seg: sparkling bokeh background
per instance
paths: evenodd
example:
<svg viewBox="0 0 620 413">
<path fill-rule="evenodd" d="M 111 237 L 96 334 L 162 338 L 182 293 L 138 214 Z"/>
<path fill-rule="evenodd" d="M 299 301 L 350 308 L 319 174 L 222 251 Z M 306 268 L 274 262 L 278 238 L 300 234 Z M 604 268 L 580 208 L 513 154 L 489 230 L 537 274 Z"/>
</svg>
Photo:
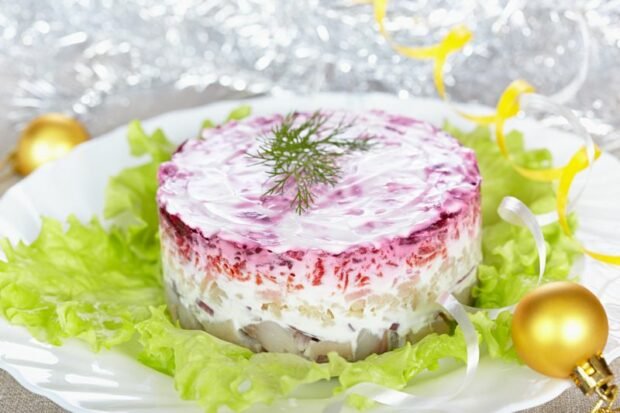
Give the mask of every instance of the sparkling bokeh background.
<svg viewBox="0 0 620 413">
<path fill-rule="evenodd" d="M 11 148 L 24 124 L 40 113 L 56 111 L 77 115 L 95 135 L 135 118 L 220 99 L 286 91 L 305 93 L 324 91 L 384 91 L 403 97 L 436 96 L 431 77 L 432 63 L 408 60 L 396 54 L 378 34 L 370 4 L 354 0 L 44 0 L 0 0 L 0 127 L 0 153 Z M 620 1 L 590 0 L 585 1 L 467 0 L 392 0 L 388 12 L 388 27 L 398 41 L 414 45 L 436 43 L 450 26 L 464 22 L 476 33 L 473 42 L 448 62 L 446 79 L 452 100 L 473 101 L 493 105 L 504 87 L 513 79 L 523 77 L 545 94 L 553 94 L 577 79 L 581 66 L 587 65 L 586 76 L 567 105 L 578 111 L 590 131 L 608 148 L 620 145 L 620 97 Z"/>
</svg>

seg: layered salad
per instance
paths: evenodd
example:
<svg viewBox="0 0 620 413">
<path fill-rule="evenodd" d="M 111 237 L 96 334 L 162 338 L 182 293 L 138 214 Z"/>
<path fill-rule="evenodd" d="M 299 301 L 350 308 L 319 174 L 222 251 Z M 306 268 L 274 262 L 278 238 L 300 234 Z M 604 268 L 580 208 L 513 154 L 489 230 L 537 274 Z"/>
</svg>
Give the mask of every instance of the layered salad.
<svg viewBox="0 0 620 413">
<path fill-rule="evenodd" d="M 328 353 L 335 352 L 348 360 L 357 360 L 416 341 L 442 323 L 437 301 L 442 294 L 453 293 L 466 302 L 476 278 L 476 269 L 481 259 L 480 175 L 474 153 L 444 131 L 417 119 L 381 112 L 325 111 L 251 118 L 204 131 L 201 139 L 187 141 L 159 170 L 158 202 L 164 280 L 170 312 L 185 328 L 198 329 L 255 351 L 294 353 L 319 362 L 327 360 Z M 330 180 L 310 179 L 325 152 L 312 151 L 327 142 L 333 147 L 332 158 L 326 157 L 335 173 Z M 308 145 L 296 159 L 307 163 L 302 173 L 273 162 L 291 159 L 292 143 Z M 299 190 L 306 181 L 312 184 Z"/>
</svg>

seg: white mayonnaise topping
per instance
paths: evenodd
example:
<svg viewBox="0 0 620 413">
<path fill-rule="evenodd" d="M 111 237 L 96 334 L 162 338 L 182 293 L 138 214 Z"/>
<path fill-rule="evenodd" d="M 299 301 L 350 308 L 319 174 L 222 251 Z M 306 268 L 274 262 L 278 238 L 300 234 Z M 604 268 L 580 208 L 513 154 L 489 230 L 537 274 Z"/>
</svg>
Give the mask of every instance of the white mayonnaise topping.
<svg viewBox="0 0 620 413">
<path fill-rule="evenodd" d="M 188 141 L 160 171 L 159 203 L 169 214 L 179 216 L 187 226 L 200 231 L 206 238 L 216 234 L 222 239 L 238 242 L 258 244 L 276 253 L 297 249 L 319 249 L 336 254 L 354 245 L 367 244 L 378 245 L 383 239 L 406 235 L 426 228 L 441 219 L 442 214 L 459 212 L 479 191 L 480 178 L 475 158 L 470 150 L 462 147 L 454 138 L 428 124 L 411 119 L 374 111 L 361 113 L 333 112 L 327 126 L 335 127 L 344 117 L 355 124 L 339 138 L 348 140 L 371 135 L 373 144 L 369 151 L 351 153 L 338 160 L 343 173 L 335 187 L 317 187 L 315 202 L 309 210 L 299 216 L 291 205 L 291 192 L 280 196 L 262 196 L 269 187 L 268 166 L 259 163 L 249 155 L 256 153 L 260 143 L 283 119 L 278 114 L 268 118 L 256 118 L 205 131 L 202 140 Z"/>
</svg>

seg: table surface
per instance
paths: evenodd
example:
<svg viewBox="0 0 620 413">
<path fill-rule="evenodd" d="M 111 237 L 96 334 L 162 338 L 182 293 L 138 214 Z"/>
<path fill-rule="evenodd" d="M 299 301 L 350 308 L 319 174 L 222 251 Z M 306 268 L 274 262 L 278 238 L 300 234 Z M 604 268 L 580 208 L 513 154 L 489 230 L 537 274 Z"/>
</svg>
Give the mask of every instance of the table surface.
<svg viewBox="0 0 620 413">
<path fill-rule="evenodd" d="M 31 393 L 20 385 L 8 374 L 0 369 L 0 413 L 62 413 L 66 411 L 51 401 L 41 396 Z M 594 403 L 592 398 L 587 398 L 576 388 L 571 388 L 565 392 L 559 397 L 544 405 L 536 408 L 523 411 L 523 413 L 577 413 L 590 412 Z M 0 182 L 0 195 L 13 184 L 17 182 L 17 178 L 11 178 Z M 620 377 L 620 360 L 616 360 L 612 365 L 616 377 Z"/>
</svg>

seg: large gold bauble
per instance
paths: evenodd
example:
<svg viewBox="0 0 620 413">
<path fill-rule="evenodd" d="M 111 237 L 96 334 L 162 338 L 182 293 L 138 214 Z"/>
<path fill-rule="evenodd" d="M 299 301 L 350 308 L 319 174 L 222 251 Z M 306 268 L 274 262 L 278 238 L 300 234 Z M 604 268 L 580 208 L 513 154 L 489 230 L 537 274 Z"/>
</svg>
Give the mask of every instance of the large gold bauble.
<svg viewBox="0 0 620 413">
<path fill-rule="evenodd" d="M 512 337 L 517 352 L 523 361 L 534 370 L 551 377 L 568 378 L 575 368 L 594 356 L 600 355 L 604 348 L 608 337 L 608 321 L 604 308 L 596 296 L 584 287 L 576 283 L 566 282 L 553 282 L 540 287 L 526 295 L 517 305 L 512 324 Z"/>
<path fill-rule="evenodd" d="M 77 145 L 87 140 L 89 136 L 85 128 L 74 118 L 61 114 L 52 113 L 35 118 L 24 130 L 19 140 L 14 154 L 11 158 L 14 170 L 22 175 L 27 175 L 45 163 L 63 156 Z"/>
</svg>

